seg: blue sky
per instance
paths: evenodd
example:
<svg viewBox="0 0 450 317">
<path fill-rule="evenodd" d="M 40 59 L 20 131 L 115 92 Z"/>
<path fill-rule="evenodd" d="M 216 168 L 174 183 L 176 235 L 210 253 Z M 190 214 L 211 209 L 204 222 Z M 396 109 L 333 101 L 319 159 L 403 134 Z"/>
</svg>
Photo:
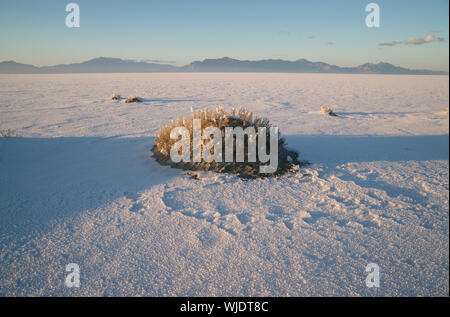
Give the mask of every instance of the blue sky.
<svg viewBox="0 0 450 317">
<path fill-rule="evenodd" d="M 337 0 L 308 1 L 294 0 L 225 0 L 171 0 L 145 1 L 131 0 L 125 1 L 81 0 L 75 1 L 53 0 L 32 1 L 14 0 L 1 0 L 0 5 L 0 61 L 11 60 L 40 66 L 77 62 L 100 56 L 142 60 L 173 61 L 178 65 L 183 65 L 195 60 L 224 57 L 253 60 L 271 58 L 294 60 L 301 58 L 344 66 L 353 66 L 368 62 L 383 61 L 410 68 L 423 68 L 448 71 L 449 47 L 448 12 L 449 0 L 389 0 L 385 1 Z M 72 1 L 80 5 L 81 28 L 66 28 L 65 23 L 65 5 Z M 368 28 L 365 24 L 365 6 L 370 2 L 377 2 L 381 11 L 381 28 Z M 415 38 L 420 44 L 406 44 L 410 38 Z M 440 40 L 422 41 L 426 37 Z M 379 43 L 396 43 L 389 46 Z"/>
</svg>

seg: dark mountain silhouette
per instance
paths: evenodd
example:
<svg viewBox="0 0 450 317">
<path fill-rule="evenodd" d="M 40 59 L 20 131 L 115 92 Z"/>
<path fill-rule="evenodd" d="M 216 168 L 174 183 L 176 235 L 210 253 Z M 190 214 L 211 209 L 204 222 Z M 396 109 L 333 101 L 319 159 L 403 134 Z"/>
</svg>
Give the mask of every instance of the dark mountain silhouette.
<svg viewBox="0 0 450 317">
<path fill-rule="evenodd" d="M 175 67 L 170 65 L 142 62 L 128 60 L 124 60 L 117 58 L 111 58 L 99 57 L 80 63 L 41 67 L 41 71 L 45 73 L 121 73 L 126 72 L 130 73 L 137 72 L 162 72 L 173 71 Z"/>
<path fill-rule="evenodd" d="M 355 67 L 340 67 L 335 65 L 331 65 L 323 62 L 312 62 L 305 59 L 299 59 L 295 61 L 277 60 L 272 59 L 255 61 L 243 61 L 226 57 L 219 59 L 206 59 L 202 61 L 196 61 L 182 68 L 186 71 L 197 72 L 266 72 L 295 73 L 339 73 L 372 74 L 437 74 L 441 75 L 448 74 L 448 72 L 425 70 L 413 70 L 395 66 L 391 64 L 381 62 L 377 64 L 368 63 Z"/>
<path fill-rule="evenodd" d="M 40 69 L 39 68 L 32 65 L 17 63 L 14 61 L 6 61 L 4 62 L 0 62 L 0 73 L 5 74 L 28 74 L 39 73 Z"/>
<path fill-rule="evenodd" d="M 202 61 L 196 61 L 182 68 L 187 71 L 202 72 L 270 72 L 293 73 L 323 73 L 327 72 L 331 73 L 340 72 L 340 68 L 336 66 L 320 62 L 312 62 L 305 59 L 300 59 L 293 62 L 279 59 L 273 59 L 254 61 L 243 61 L 226 57 L 219 59 L 206 59 Z"/>
<path fill-rule="evenodd" d="M 413 69 L 413 70 L 396 66 L 389 63 L 381 62 L 377 64 L 368 63 L 361 65 L 357 67 L 359 73 L 376 74 L 448 74 L 448 72 L 433 71 L 427 70 Z"/>
<path fill-rule="evenodd" d="M 0 73 L 14 73 L 18 74 L 27 73 L 41 73 L 45 74 L 58 73 L 125 73 L 165 72 L 173 71 L 177 68 L 170 65 L 124 60 L 117 58 L 111 58 L 99 57 L 80 63 L 68 64 L 64 64 L 52 66 L 37 67 L 18 63 L 12 61 L 0 63 Z"/>
<path fill-rule="evenodd" d="M 117 58 L 111 58 L 99 57 L 80 63 L 56 65 L 52 66 L 36 67 L 32 65 L 21 64 L 13 61 L 3 62 L 0 63 L 0 73 L 8 74 L 41 73 L 45 74 L 52 73 L 136 73 L 159 72 L 256 72 L 279 73 L 339 73 L 362 74 L 425 74 L 448 75 L 449 72 L 425 70 L 414 70 L 395 66 L 391 64 L 381 62 L 377 64 L 368 63 L 354 67 L 341 67 L 321 62 L 314 62 L 304 59 L 299 59 L 295 61 L 289 61 L 278 59 L 256 60 L 258 61 L 239 60 L 226 57 L 218 59 L 206 59 L 202 61 L 195 61 L 185 66 L 180 67 L 164 64 L 150 63 L 142 61 L 124 60 Z"/>
</svg>

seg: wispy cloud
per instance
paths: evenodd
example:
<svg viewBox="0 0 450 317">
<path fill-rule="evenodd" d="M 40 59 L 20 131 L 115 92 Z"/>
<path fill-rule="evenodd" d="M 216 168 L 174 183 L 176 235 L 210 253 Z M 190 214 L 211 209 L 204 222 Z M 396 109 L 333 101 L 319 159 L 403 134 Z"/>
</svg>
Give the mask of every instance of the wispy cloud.
<svg viewBox="0 0 450 317">
<path fill-rule="evenodd" d="M 285 30 L 281 29 L 280 31 L 279 29 L 279 34 L 282 35 L 288 35 L 291 33 Z"/>
<path fill-rule="evenodd" d="M 391 40 L 393 41 L 383 42 L 378 44 L 378 45 L 383 46 L 395 46 L 400 44 L 411 45 L 411 44 L 415 45 L 419 45 L 436 42 L 443 42 L 444 38 L 435 36 L 437 35 L 434 34 L 439 32 L 440 31 L 433 30 L 430 35 L 428 35 L 424 37 L 418 37 L 420 38 L 413 37 L 407 40 L 399 41 Z"/>
<path fill-rule="evenodd" d="M 307 39 L 314 39 L 316 37 L 314 36 L 308 36 Z"/>
<path fill-rule="evenodd" d="M 330 45 L 334 45 L 334 42 L 328 42 L 325 44 Z"/>
<path fill-rule="evenodd" d="M 387 42 L 379 43 L 380 46 L 393 46 L 403 43 L 400 41 L 389 41 Z"/>
<path fill-rule="evenodd" d="M 433 34 L 430 34 L 423 38 L 411 38 L 408 40 L 404 41 L 404 44 L 413 44 L 418 45 L 435 42 L 443 42 L 445 38 L 437 37 Z"/>
</svg>

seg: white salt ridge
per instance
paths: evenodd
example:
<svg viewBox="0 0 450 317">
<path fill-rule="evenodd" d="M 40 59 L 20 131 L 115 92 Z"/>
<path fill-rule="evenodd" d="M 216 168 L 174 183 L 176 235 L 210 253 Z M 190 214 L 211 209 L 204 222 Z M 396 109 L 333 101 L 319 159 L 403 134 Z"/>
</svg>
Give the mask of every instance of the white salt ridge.
<svg viewBox="0 0 450 317">
<path fill-rule="evenodd" d="M 15 129 L 23 138 L 0 139 L 0 295 L 197 296 L 232 295 L 254 296 L 448 296 L 449 201 L 448 114 L 442 112 L 449 104 L 448 76 L 331 75 L 287 74 L 92 74 L 88 75 L 0 75 L 0 129 Z M 245 181 L 233 175 L 200 172 L 198 181 L 176 169 L 160 166 L 149 156 L 155 135 L 161 125 L 189 114 L 190 109 L 216 108 L 221 105 L 227 110 L 244 106 L 258 115 L 266 116 L 280 128 L 290 147 L 313 164 L 295 174 L 275 179 Z M 64 287 L 65 265 L 72 262 L 78 263 L 81 270 L 81 288 Z M 379 264 L 381 272 L 381 288 L 366 288 L 365 266 L 371 262 Z M 143 103 L 124 104 L 111 100 L 111 92 L 142 97 Z M 339 118 L 315 114 L 323 105 L 332 105 Z"/>
</svg>

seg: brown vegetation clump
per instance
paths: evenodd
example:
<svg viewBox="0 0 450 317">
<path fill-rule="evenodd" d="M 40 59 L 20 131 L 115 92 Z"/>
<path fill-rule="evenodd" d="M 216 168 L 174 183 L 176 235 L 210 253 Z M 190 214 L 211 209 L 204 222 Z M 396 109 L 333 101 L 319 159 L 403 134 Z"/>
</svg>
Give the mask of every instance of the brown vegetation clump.
<svg viewBox="0 0 450 317">
<path fill-rule="evenodd" d="M 129 96 L 125 101 L 125 103 L 131 103 L 138 102 L 142 102 L 139 97 L 133 96 Z"/>
<path fill-rule="evenodd" d="M 338 116 L 338 115 L 334 113 L 334 112 L 331 108 L 325 107 L 321 107 L 320 112 L 326 114 L 330 115 L 331 116 Z"/>
<path fill-rule="evenodd" d="M 122 97 L 118 94 L 113 94 L 111 97 L 112 100 L 120 100 L 121 98 Z"/>
<path fill-rule="evenodd" d="M 275 173 L 269 174 L 263 174 L 259 172 L 259 167 L 268 163 L 261 163 L 257 157 L 256 162 L 248 162 L 248 140 L 246 135 L 244 145 L 244 162 L 236 162 L 235 151 L 236 138 L 234 135 L 233 156 L 233 162 L 205 162 L 202 158 L 202 162 L 192 162 L 193 152 L 193 119 L 200 119 L 202 129 L 213 126 L 219 128 L 222 134 L 222 157 L 225 158 L 225 127 L 240 127 L 245 130 L 248 127 L 254 127 L 257 135 L 259 133 L 258 128 L 262 127 L 266 127 L 266 148 L 269 152 L 270 146 L 269 132 L 271 125 L 268 119 L 256 117 L 250 112 L 245 109 L 236 110 L 233 108 L 231 112 L 227 112 L 221 107 L 213 111 L 208 110 L 198 111 L 191 110 L 191 115 L 186 118 L 181 118 L 162 127 L 155 139 L 155 146 L 152 148 L 153 156 L 160 164 L 192 171 L 210 171 L 236 174 L 241 177 L 246 178 L 262 178 L 281 175 L 286 173 L 293 172 L 301 166 L 308 162 L 298 160 L 298 153 L 287 149 L 285 140 L 282 138 L 278 138 L 278 167 Z M 184 127 L 190 132 L 190 146 L 191 162 L 173 162 L 170 157 L 170 149 L 178 140 L 170 138 L 171 130 L 176 127 Z M 208 143 L 211 139 L 205 139 L 202 144 Z"/>
</svg>

